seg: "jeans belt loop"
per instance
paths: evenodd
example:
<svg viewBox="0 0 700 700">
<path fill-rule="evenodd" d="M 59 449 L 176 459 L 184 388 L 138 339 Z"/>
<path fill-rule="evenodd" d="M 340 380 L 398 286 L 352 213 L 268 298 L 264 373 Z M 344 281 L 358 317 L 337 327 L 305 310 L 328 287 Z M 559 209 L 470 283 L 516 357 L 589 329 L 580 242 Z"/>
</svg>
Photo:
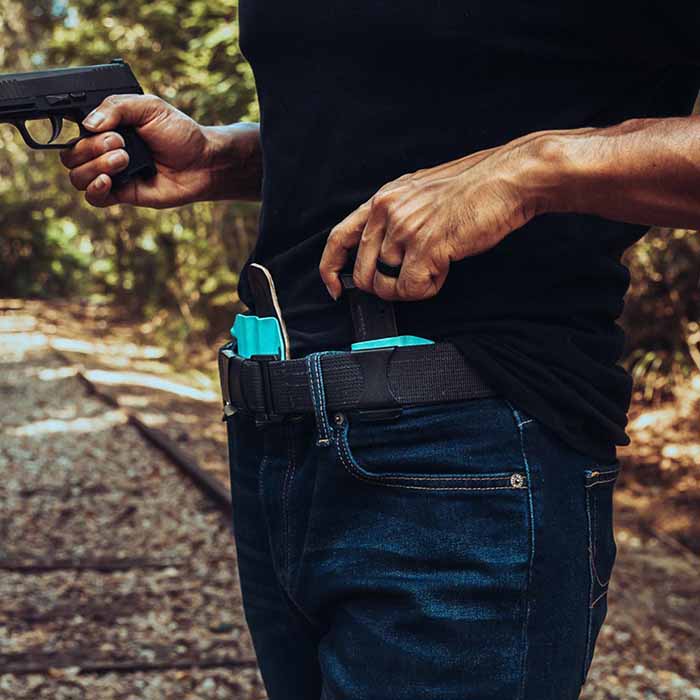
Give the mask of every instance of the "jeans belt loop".
<svg viewBox="0 0 700 700">
<path fill-rule="evenodd" d="M 321 358 L 325 355 L 334 354 L 331 352 L 319 352 L 310 354 L 306 358 L 306 362 L 308 370 L 308 376 L 309 388 L 311 395 L 317 432 L 317 439 L 316 444 L 320 447 L 329 447 L 333 441 L 333 433 L 329 421 L 321 362 Z"/>
</svg>

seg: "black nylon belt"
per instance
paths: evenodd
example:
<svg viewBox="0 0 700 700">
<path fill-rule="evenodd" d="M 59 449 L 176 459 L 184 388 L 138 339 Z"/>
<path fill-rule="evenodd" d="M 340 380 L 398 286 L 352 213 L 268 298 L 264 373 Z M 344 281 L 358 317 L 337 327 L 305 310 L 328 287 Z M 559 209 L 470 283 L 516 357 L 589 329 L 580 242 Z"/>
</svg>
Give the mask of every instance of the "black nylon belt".
<svg viewBox="0 0 700 700">
<path fill-rule="evenodd" d="M 466 361 L 454 345 L 446 342 L 432 345 L 382 348 L 356 352 L 331 353 L 321 358 L 322 376 L 328 411 L 376 410 L 398 408 L 402 406 L 488 397 L 497 395 Z M 309 367 L 305 359 L 285 360 L 258 358 L 245 359 L 235 354 L 235 342 L 222 347 L 219 354 L 220 372 L 226 413 L 236 410 L 255 415 L 261 423 L 289 416 L 314 412 L 309 379 Z"/>
</svg>

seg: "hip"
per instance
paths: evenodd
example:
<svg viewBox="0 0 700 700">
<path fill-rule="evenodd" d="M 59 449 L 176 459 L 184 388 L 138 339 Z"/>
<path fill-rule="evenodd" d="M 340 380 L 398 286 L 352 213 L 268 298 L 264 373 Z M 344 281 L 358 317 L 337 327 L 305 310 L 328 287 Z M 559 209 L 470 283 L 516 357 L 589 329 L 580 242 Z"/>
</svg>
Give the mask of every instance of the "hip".
<svg viewBox="0 0 700 700">
<path fill-rule="evenodd" d="M 231 419 L 232 479 L 234 502 L 245 494 L 259 503 L 276 575 L 292 600 L 314 626 L 329 635 L 319 648 L 328 687 L 338 687 L 337 697 L 379 697 L 373 689 L 388 673 L 396 679 L 391 698 L 415 698 L 415 687 L 431 688 L 427 697 L 557 699 L 577 697 L 591 660 L 596 637 L 605 615 L 607 588 L 615 556 L 611 498 L 619 464 L 600 464 L 567 446 L 535 419 L 515 409 L 503 398 L 485 398 L 405 408 L 389 421 L 366 421 L 360 413 L 336 413 L 329 417 L 330 440 L 319 447 L 314 420 L 303 418 L 258 430 L 242 415 Z M 352 692 L 341 689 L 346 682 L 357 686 Z"/>
</svg>

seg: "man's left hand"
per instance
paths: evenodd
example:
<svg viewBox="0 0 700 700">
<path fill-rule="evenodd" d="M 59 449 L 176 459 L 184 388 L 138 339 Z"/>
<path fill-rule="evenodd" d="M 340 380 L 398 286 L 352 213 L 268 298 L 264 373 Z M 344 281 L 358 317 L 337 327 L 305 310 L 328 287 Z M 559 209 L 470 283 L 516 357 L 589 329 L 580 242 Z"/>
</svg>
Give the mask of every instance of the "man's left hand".
<svg viewBox="0 0 700 700">
<path fill-rule="evenodd" d="M 334 227 L 329 236 L 320 263 L 320 274 L 331 296 L 337 300 L 342 290 L 339 275 L 353 249 L 358 247 L 353 277 L 357 287 L 387 300 L 422 300 L 436 295 L 445 282 L 451 262 L 489 250 L 508 234 L 524 225 L 540 211 L 543 194 L 542 162 L 537 145 L 537 133 L 497 148 L 479 152 L 451 162 L 405 175 L 385 185 L 370 199 Z M 401 267 L 397 279 L 377 271 L 377 258 L 388 265 Z"/>
</svg>

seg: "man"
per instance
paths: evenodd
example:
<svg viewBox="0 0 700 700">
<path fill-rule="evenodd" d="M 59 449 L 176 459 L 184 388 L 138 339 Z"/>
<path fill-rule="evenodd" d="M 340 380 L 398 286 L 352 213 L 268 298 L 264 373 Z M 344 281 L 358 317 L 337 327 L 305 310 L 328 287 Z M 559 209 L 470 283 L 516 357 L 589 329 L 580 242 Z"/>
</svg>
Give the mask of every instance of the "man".
<svg viewBox="0 0 700 700">
<path fill-rule="evenodd" d="M 294 358 L 306 357 L 314 409 L 258 428 L 244 411 L 229 420 L 235 533 L 246 614 L 270 700 L 571 700 L 578 697 L 606 609 L 606 593 L 616 551 L 612 531 L 612 491 L 619 468 L 614 446 L 624 443 L 631 380 L 617 364 L 624 340 L 617 324 L 629 278 L 619 256 L 652 225 L 700 229 L 700 118 L 688 116 L 700 85 L 700 12 L 695 5 L 630 3 L 408 2 L 286 2 L 240 0 L 241 46 L 254 67 L 261 106 L 261 126 L 202 127 L 155 97 L 112 97 L 84 122 L 96 134 L 62 156 L 74 183 L 96 207 L 119 203 L 165 208 L 203 199 L 263 199 L 259 238 L 251 259 L 267 267 L 275 280 Z M 394 304 L 398 333 L 439 342 L 436 346 L 403 349 L 369 374 L 380 385 L 392 370 L 403 384 L 384 393 L 400 407 L 392 414 L 330 408 L 339 397 L 329 373 L 330 357 L 346 357 L 354 331 L 339 274 L 355 254 L 354 285 Z M 113 192 L 110 177 L 127 163 L 115 126 L 135 124 L 159 162 L 157 178 Z M 243 275 L 240 297 L 255 310 L 254 294 Z M 489 384 L 489 395 L 468 392 L 470 382 Z M 411 401 L 412 392 L 434 400 Z"/>
</svg>

